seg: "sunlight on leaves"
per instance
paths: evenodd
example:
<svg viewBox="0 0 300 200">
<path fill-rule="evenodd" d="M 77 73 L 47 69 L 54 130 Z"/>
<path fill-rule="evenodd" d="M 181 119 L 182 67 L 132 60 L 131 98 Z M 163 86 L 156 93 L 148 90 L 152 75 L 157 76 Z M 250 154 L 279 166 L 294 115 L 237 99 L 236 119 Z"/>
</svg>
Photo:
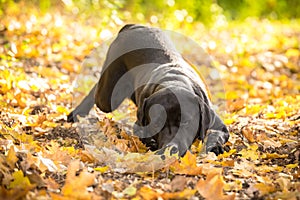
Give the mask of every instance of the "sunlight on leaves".
<svg viewBox="0 0 300 200">
<path fill-rule="evenodd" d="M 236 197 L 235 196 L 234 194 L 230 195 L 225 195 L 223 191 L 224 188 L 226 183 L 225 182 L 223 179 L 222 172 L 222 170 L 220 169 L 214 169 L 216 170 L 211 170 L 207 175 L 206 179 L 204 180 L 199 180 L 196 187 L 197 187 L 198 192 L 205 198 L 208 200 L 213 200 L 217 199 L 224 200 L 232 200 Z"/>
<path fill-rule="evenodd" d="M 88 199 L 92 199 L 92 195 L 87 191 L 87 187 L 93 184 L 95 179 L 95 175 L 88 172 L 84 168 L 79 174 L 79 176 L 76 176 L 76 173 L 79 169 L 80 162 L 77 160 L 71 162 L 68 168 L 67 174 L 66 181 L 62 189 L 62 195 L 66 197 L 78 199 L 83 199 L 81 198 Z"/>
<path fill-rule="evenodd" d="M 20 170 L 15 172 L 14 172 L 12 176 L 13 176 L 14 180 L 9 184 L 9 188 L 20 189 L 28 190 L 34 187 L 35 186 L 31 184 L 28 178 L 29 177 L 24 176 L 23 172 Z"/>
<path fill-rule="evenodd" d="M 185 157 L 180 158 L 180 161 L 177 161 L 173 164 L 170 167 L 173 172 L 179 174 L 197 175 L 198 175 L 202 173 L 202 169 L 201 166 L 197 166 L 196 157 L 197 156 L 189 151 L 188 150 L 184 156 Z"/>
<path fill-rule="evenodd" d="M 16 156 L 15 147 L 13 146 L 11 146 L 9 150 L 7 155 L 6 160 L 8 164 L 11 168 L 14 168 L 15 164 L 18 160 L 18 157 Z"/>
</svg>

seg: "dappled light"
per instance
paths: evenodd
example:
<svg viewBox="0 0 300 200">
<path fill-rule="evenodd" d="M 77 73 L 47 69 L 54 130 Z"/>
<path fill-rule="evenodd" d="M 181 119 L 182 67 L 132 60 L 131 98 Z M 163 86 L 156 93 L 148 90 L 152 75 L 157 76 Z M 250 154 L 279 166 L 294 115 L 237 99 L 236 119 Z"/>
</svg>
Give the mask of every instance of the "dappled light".
<svg viewBox="0 0 300 200">
<path fill-rule="evenodd" d="M 224 0 L 209 1 L 199 0 L 185 1 L 177 0 L 85 1 L 60 0 L 24 1 L 5 0 L 0 2 L 0 199 L 189 199 L 300 199 L 300 40 L 300 2 L 291 0 L 238 1 Z M 209 96 L 230 132 L 230 137 L 223 147 L 225 151 L 218 155 L 205 151 L 208 135 L 202 140 L 195 140 L 183 157 L 172 151 L 172 146 L 165 148 L 163 153 L 152 151 L 133 132 L 133 125 L 136 120 L 137 106 L 127 98 L 115 112 L 105 113 L 95 106 L 87 117 L 79 117 L 79 122 L 73 123 L 66 122 L 68 115 L 99 79 L 101 68 L 112 40 L 123 26 L 130 23 L 135 23 L 159 28 L 179 33 L 170 36 L 178 50 L 205 83 L 210 92 Z"/>
</svg>

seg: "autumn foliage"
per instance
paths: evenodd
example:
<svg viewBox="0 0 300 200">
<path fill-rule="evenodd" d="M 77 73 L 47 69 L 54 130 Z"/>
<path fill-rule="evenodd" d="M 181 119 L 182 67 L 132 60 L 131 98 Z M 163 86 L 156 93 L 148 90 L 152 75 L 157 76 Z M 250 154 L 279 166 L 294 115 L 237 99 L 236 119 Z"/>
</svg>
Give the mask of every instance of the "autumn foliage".
<svg viewBox="0 0 300 200">
<path fill-rule="evenodd" d="M 122 126 L 122 115 L 133 119 L 135 110 L 133 105 L 127 106 L 128 110 L 112 114 L 104 114 L 96 110 L 97 120 L 86 124 L 88 132 L 84 136 L 76 124 L 66 123 L 66 116 L 72 109 L 74 99 L 73 82 L 82 71 L 81 64 L 89 53 L 109 36 L 114 35 L 125 22 L 114 19 L 109 24 L 101 25 L 98 18 L 89 18 L 85 16 L 67 12 L 59 8 L 42 13 L 37 8 L 25 7 L 21 0 L 20 6 L 24 6 L 24 10 L 20 10 L 13 6 L 6 9 L 0 20 L 0 184 L 0 199 L 144 199 L 188 199 L 194 197 L 209 199 L 291 199 L 295 200 L 300 198 L 300 94 L 300 24 L 298 20 L 290 21 L 276 21 L 248 19 L 243 22 L 232 22 L 218 25 L 208 28 L 197 22 L 181 27 L 181 31 L 193 38 L 199 45 L 213 57 L 214 65 L 222 75 L 226 93 L 227 113 L 224 119 L 230 130 L 230 138 L 226 146 L 227 152 L 216 157 L 213 153 L 203 154 L 203 144 L 197 140 L 183 158 L 166 155 L 162 157 L 148 151 L 138 138 L 130 135 L 130 128 Z M 102 149 L 87 148 L 91 143 Z M 98 69 L 91 69 L 90 74 L 94 73 Z M 148 24 L 155 26 L 159 24 Z"/>
</svg>

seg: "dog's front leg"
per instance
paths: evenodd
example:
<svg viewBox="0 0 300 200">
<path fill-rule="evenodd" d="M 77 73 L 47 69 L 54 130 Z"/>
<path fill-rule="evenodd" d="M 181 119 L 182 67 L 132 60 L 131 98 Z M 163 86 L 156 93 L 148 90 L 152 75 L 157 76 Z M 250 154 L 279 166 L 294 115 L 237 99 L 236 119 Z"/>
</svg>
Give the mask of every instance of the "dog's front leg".
<svg viewBox="0 0 300 200">
<path fill-rule="evenodd" d="M 224 152 L 223 145 L 228 141 L 229 137 L 229 132 L 226 126 L 217 114 L 212 110 L 210 110 L 210 113 L 211 125 L 208 129 L 206 133 L 206 152 L 214 152 L 216 155 L 221 154 Z"/>
<path fill-rule="evenodd" d="M 213 152 L 217 155 L 224 153 L 223 145 L 225 144 L 229 137 L 229 134 L 230 133 L 219 130 L 208 130 L 207 133 L 206 151 L 207 152 Z"/>
<path fill-rule="evenodd" d="M 77 117 L 78 115 L 82 117 L 87 116 L 89 112 L 92 108 L 94 106 L 95 100 L 94 96 L 95 94 L 95 90 L 97 86 L 97 84 L 96 83 L 89 93 L 82 101 L 67 117 L 67 121 L 70 122 L 74 122 L 78 121 Z"/>
</svg>

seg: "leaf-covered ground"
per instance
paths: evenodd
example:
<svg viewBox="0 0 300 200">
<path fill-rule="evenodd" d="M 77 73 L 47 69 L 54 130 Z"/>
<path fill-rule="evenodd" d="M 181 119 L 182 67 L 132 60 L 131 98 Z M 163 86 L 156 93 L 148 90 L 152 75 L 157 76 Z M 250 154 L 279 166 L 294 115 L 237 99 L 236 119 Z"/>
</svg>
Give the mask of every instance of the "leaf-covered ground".
<svg viewBox="0 0 300 200">
<path fill-rule="evenodd" d="M 0 199 L 106 199 L 110 198 L 165 199 L 300 199 L 300 94 L 300 21 L 274 21 L 250 19 L 243 22 L 225 24 L 207 29 L 196 23 L 187 33 L 204 49 L 213 57 L 215 65 L 222 75 L 225 86 L 228 112 L 224 119 L 230 128 L 231 136 L 227 144 L 228 152 L 218 156 L 200 154 L 202 143 L 196 142 L 184 158 L 167 163 L 164 168 L 157 171 L 151 170 L 151 154 L 143 154 L 146 150 L 137 138 L 129 136 L 124 132 L 129 128 L 123 126 L 111 115 L 100 114 L 100 121 L 91 121 L 99 127 L 98 133 L 105 138 L 97 144 L 107 147 L 105 157 L 95 158 L 84 146 L 85 141 L 75 124 L 66 123 L 66 116 L 72 109 L 73 96 L 72 81 L 79 75 L 84 58 L 107 37 L 117 33 L 121 26 L 116 18 L 107 26 L 100 26 L 97 19 L 88 19 L 84 16 L 65 13 L 58 9 L 42 14 L 36 9 L 24 8 L 22 12 L 11 9 L 0 19 L 0 180 Z M 135 173 L 134 162 L 149 168 L 148 172 Z M 140 154 L 131 153 L 129 158 L 113 154 L 115 149 L 124 152 L 139 152 Z M 132 167 L 132 173 L 124 173 L 117 167 L 127 162 L 126 168 Z M 134 110 L 131 105 L 130 110 L 118 115 L 131 115 Z M 115 159 L 116 163 L 111 163 L 108 159 Z M 153 163 L 159 162 L 153 158 Z"/>
</svg>

